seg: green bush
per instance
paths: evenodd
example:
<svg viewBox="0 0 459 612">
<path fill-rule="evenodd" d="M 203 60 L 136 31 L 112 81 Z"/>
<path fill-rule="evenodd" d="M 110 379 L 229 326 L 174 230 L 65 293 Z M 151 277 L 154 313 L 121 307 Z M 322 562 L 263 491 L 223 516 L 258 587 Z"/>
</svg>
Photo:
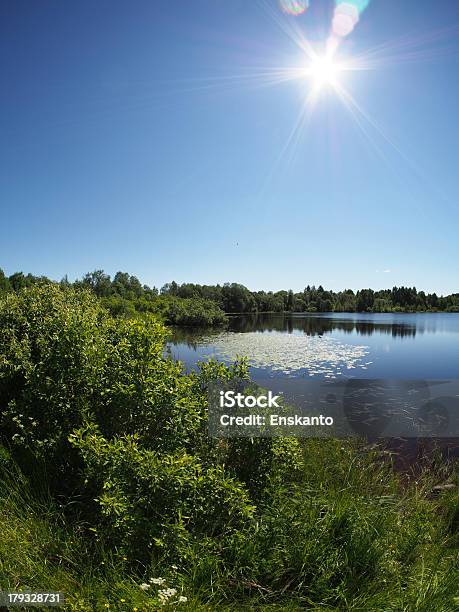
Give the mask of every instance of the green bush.
<svg viewBox="0 0 459 612">
<path fill-rule="evenodd" d="M 51 466 L 56 462 L 66 468 L 71 458 L 68 452 L 68 435 L 76 427 L 80 426 L 84 415 L 91 410 L 95 390 L 102 376 L 109 342 L 108 334 L 103 332 L 110 326 L 105 311 L 89 292 L 78 292 L 72 289 L 62 290 L 53 284 L 23 290 L 18 294 L 9 294 L 0 301 L 0 431 L 3 441 L 22 454 L 31 454 L 46 461 Z"/>
<path fill-rule="evenodd" d="M 48 285 L 26 289 L 17 294 L 9 294 L 0 302 L 0 398 L 1 414 L 0 425 L 2 438 L 19 451 L 32 453 L 54 467 L 70 468 L 68 458 L 72 456 L 68 441 L 69 435 L 88 421 L 96 423 L 106 437 L 136 433 L 146 447 L 170 452 L 204 430 L 206 399 L 204 386 L 198 394 L 195 378 L 184 376 L 180 365 L 162 356 L 166 331 L 162 323 L 152 316 L 135 319 L 113 319 L 90 292 Z"/>
<path fill-rule="evenodd" d="M 227 317 L 221 308 L 213 301 L 200 298 L 179 298 L 171 296 L 165 296 L 155 297 L 148 300 L 144 298 L 136 298 L 128 299 L 116 295 L 102 298 L 101 302 L 113 316 L 123 318 L 132 318 L 141 314 L 155 314 L 160 316 L 166 324 L 181 326 L 194 326 L 203 327 L 224 325 L 227 321 Z"/>
<path fill-rule="evenodd" d="M 226 316 L 219 306 L 213 301 L 197 298 L 177 298 L 170 297 L 163 298 L 162 309 L 166 322 L 173 325 L 188 326 L 198 326 L 202 327 L 209 326 L 224 325 L 227 321 Z"/>
<path fill-rule="evenodd" d="M 81 451 L 85 464 L 85 475 L 95 483 L 94 489 L 98 491 L 97 499 L 103 519 L 98 529 L 104 540 L 118 546 L 128 557 L 146 562 L 152 554 L 156 557 L 168 556 L 184 562 L 192 539 L 207 537 L 223 538 L 244 526 L 252 518 L 254 509 L 245 488 L 227 474 L 223 466 L 219 465 L 208 467 L 203 466 L 197 458 L 182 451 L 172 454 L 161 454 L 141 447 L 135 437 L 126 437 L 109 441 L 102 437 L 94 427 L 74 433 L 72 443 Z"/>
</svg>

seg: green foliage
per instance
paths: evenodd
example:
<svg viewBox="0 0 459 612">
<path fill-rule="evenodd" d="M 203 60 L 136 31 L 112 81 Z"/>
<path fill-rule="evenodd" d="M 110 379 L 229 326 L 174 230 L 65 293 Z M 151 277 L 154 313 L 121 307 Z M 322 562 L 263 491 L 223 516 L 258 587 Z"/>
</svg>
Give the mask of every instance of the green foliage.
<svg viewBox="0 0 459 612">
<path fill-rule="evenodd" d="M 17 467 L 12 465 L 7 469 L 1 469 L 0 477 L 0 591 L 35 590 L 61 591 L 65 593 L 66 603 L 65 609 L 71 612 L 98 612 L 117 609 L 121 612 L 143 611 L 156 612 L 160 606 L 159 589 L 175 587 L 177 593 L 165 609 L 174 609 L 186 612 L 206 609 L 188 593 L 183 591 L 181 579 L 175 571 L 169 570 L 169 577 L 160 588 L 149 582 L 151 574 L 145 578 L 150 586 L 149 590 L 142 590 L 141 585 L 144 581 L 130 572 L 123 555 L 103 547 L 85 534 L 82 525 L 73 526 L 53 499 L 46 495 L 37 493 L 36 487 L 21 474 Z M 187 601 L 179 604 L 179 596 L 186 597 Z"/>
<path fill-rule="evenodd" d="M 0 304 L 0 373 L 1 431 L 12 446 L 41 458 L 54 469 L 60 468 L 69 474 L 75 466 L 71 466 L 68 436 L 89 421 L 97 424 L 106 437 L 136 433 L 150 449 L 172 450 L 203 431 L 206 401 L 205 388 L 198 394 L 193 376 L 183 376 L 180 364 L 162 357 L 166 329 L 156 318 L 150 316 L 139 319 L 113 320 L 90 292 L 49 285 L 26 289 L 18 294 L 8 294 Z"/>
<path fill-rule="evenodd" d="M 360 312 L 371 312 L 373 308 L 375 301 L 374 291 L 370 289 L 365 289 L 357 292 L 357 297 L 356 310 Z"/>
<path fill-rule="evenodd" d="M 356 455 L 356 448 L 345 442 L 306 441 L 300 479 L 295 483 L 287 481 L 272 484 L 270 495 L 239 526 L 235 519 L 226 536 L 189 538 L 186 531 L 167 529 L 166 547 L 188 552 L 182 563 L 163 555 L 149 568 L 132 569 L 123 550 L 95 539 L 85 524 L 73 525 L 49 496 L 38 493 L 14 465 L 2 469 L 0 483 L 0 586 L 2 590 L 22 588 L 63 590 L 67 595 L 68 610 L 86 612 L 111 610 L 158 610 L 160 588 L 173 587 L 188 600 L 179 606 L 177 594 L 166 609 L 190 611 L 317 610 L 451 612 L 457 609 L 459 569 L 457 550 L 449 537 L 449 510 L 452 506 L 451 491 L 433 500 L 426 495 L 433 474 L 426 474 L 402 492 L 389 466 L 377 461 L 377 455 Z M 108 460 L 101 482 L 111 475 L 103 507 L 106 514 L 94 527 L 112 539 L 124 532 L 125 524 L 137 526 L 144 512 L 159 510 L 149 503 L 150 493 L 146 483 L 153 483 L 153 493 L 162 481 L 166 500 L 152 496 L 162 510 L 171 502 L 181 504 L 183 491 L 199 491 L 206 497 L 212 497 L 214 483 L 220 488 L 222 480 L 218 474 L 216 483 L 209 479 L 209 492 L 189 482 L 191 458 L 161 466 L 158 478 L 147 458 L 134 457 L 134 469 L 121 455 L 125 440 Z M 82 438 L 98 437 L 89 443 L 90 462 L 107 451 L 107 443 L 94 431 L 87 430 Z M 114 512 L 111 496 L 125 490 L 134 503 L 130 511 Z M 245 498 L 233 493 L 234 479 L 228 488 L 233 501 Z M 124 469 L 134 474 L 135 480 L 130 489 Z M 157 586 L 150 579 L 160 577 L 164 584 Z M 193 516 L 206 519 L 198 507 Z M 134 453 L 144 454 L 134 442 Z M 164 551 L 159 541 L 154 548 Z"/>
<path fill-rule="evenodd" d="M 308 286 L 302 291 L 295 293 L 291 290 L 253 292 L 239 283 L 226 283 L 222 285 L 202 285 L 191 283 L 178 284 L 174 281 L 162 286 L 160 300 L 158 289 L 141 284 L 137 278 L 125 272 L 117 272 L 113 279 L 102 270 L 96 270 L 73 282 L 73 287 L 89 289 L 101 299 L 112 315 L 127 318 L 143 313 L 160 313 L 166 322 L 174 325 L 195 326 L 222 325 L 225 321 L 224 313 L 289 312 L 413 312 L 436 311 L 459 312 L 459 293 L 441 297 L 418 290 L 414 287 L 398 287 L 377 291 L 365 289 L 355 292 L 349 289 L 339 292 L 327 291 L 322 287 Z M 50 282 L 48 279 L 18 272 L 7 278 L 0 268 L 0 294 L 10 291 L 17 291 L 25 287 Z M 65 276 L 60 283 L 64 288 L 71 284 Z"/>
<path fill-rule="evenodd" d="M 199 298 L 161 298 L 159 301 L 159 310 L 163 316 L 166 322 L 172 325 L 191 326 L 198 326 L 203 327 L 207 326 L 224 325 L 226 321 L 226 317 L 223 311 L 212 301 Z"/>
<path fill-rule="evenodd" d="M 89 410 L 96 383 L 100 379 L 108 348 L 108 337 L 103 337 L 102 330 L 109 324 L 105 312 L 95 297 L 88 292 L 78 292 L 73 289 L 62 290 L 53 284 L 25 289 L 18 294 L 8 294 L 0 303 L 0 399 L 1 412 L 0 423 L 2 436 L 14 447 L 47 458 L 51 464 L 60 455 L 65 463 L 66 454 L 63 450 L 69 433 L 81 423 L 83 414 Z"/>
<path fill-rule="evenodd" d="M 348 289 L 340 292 L 327 291 L 322 287 L 308 286 L 301 292 L 295 293 L 291 290 L 287 291 L 283 290 L 274 293 L 262 291 L 252 292 L 242 285 L 236 283 L 212 286 L 185 283 L 181 286 L 174 282 L 163 286 L 161 293 L 166 296 L 204 298 L 213 300 L 227 313 L 278 312 L 290 311 L 297 312 L 382 312 L 405 311 L 413 312 L 420 311 L 459 311 L 459 293 L 444 297 L 439 297 L 435 294 L 426 294 L 422 291 L 418 292 L 415 287 L 395 287 L 391 290 L 374 291 L 370 288 L 356 292 Z"/>
<path fill-rule="evenodd" d="M 142 286 L 137 278 L 122 272 L 117 272 L 113 280 L 100 269 L 92 273 L 86 274 L 82 281 L 77 281 L 75 285 L 88 288 L 103 300 L 104 305 L 112 315 L 126 318 L 133 317 L 139 313 L 148 313 L 159 314 L 165 322 L 172 325 L 193 326 L 207 326 L 222 325 L 227 321 L 224 313 L 214 301 L 204 298 L 200 295 L 188 294 L 179 299 L 174 296 L 174 284 L 171 285 L 170 295 L 164 295 L 159 298 L 157 288 L 151 288 L 146 285 Z"/>
<path fill-rule="evenodd" d="M 97 483 L 98 499 L 104 521 L 101 529 L 105 540 L 119 547 L 131 558 L 147 561 L 151 555 L 169 556 L 176 560 L 185 561 L 192 539 L 207 537 L 225 538 L 252 518 L 254 508 L 244 487 L 228 475 L 222 465 L 206 467 L 201 464 L 197 458 L 181 450 L 173 454 L 162 454 L 142 448 L 134 435 L 108 441 L 95 429 L 76 431 L 72 436 L 72 442 L 83 454 L 86 478 Z"/>
<path fill-rule="evenodd" d="M 223 326 L 227 320 L 223 311 L 212 301 L 199 298 L 177 298 L 169 296 L 163 296 L 152 299 L 147 299 L 143 297 L 129 299 L 118 296 L 102 297 L 102 303 L 113 316 L 124 318 L 132 318 L 141 314 L 148 313 L 157 314 L 166 323 L 171 325 L 204 327 L 211 326 Z"/>
<path fill-rule="evenodd" d="M 212 440 L 207 434 L 207 390 L 217 380 L 247 379 L 247 366 L 244 359 L 230 367 L 211 361 L 190 375 L 162 353 L 167 330 L 157 316 L 145 311 L 139 318 L 112 318 L 92 290 L 40 283 L 0 297 L 0 527 L 0 588 L 65 589 L 71 610 L 141 610 L 157 610 L 161 603 L 160 589 L 150 578 L 160 576 L 178 591 L 170 597 L 169 609 L 178 609 L 178 593 L 188 594 L 187 610 L 210 610 L 363 610 L 447 612 L 455 609 L 459 595 L 458 488 L 432 497 L 432 479 L 444 477 L 445 469 L 421 475 L 415 483 L 402 483 L 382 454 L 361 452 L 356 442 L 273 438 Z M 317 309 L 331 298 L 320 286 L 315 295 Z M 125 276 L 116 281 L 126 286 Z"/>
<path fill-rule="evenodd" d="M 2 269 L 0 269 L 0 295 L 4 294 L 12 289 L 11 284 L 9 280 L 5 275 Z"/>
</svg>

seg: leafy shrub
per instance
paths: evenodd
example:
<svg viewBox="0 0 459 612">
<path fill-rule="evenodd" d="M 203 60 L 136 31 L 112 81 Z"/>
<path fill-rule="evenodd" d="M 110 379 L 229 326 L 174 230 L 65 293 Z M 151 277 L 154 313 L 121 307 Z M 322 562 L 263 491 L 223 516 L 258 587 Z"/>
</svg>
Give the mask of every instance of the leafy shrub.
<svg viewBox="0 0 459 612">
<path fill-rule="evenodd" d="M 197 298 L 163 298 L 163 309 L 162 311 L 167 322 L 173 325 L 192 326 L 199 326 L 203 327 L 207 326 L 224 325 L 227 319 L 224 313 L 214 301 Z"/>
<path fill-rule="evenodd" d="M 171 455 L 143 449 L 132 435 L 108 441 L 93 427 L 86 430 L 78 430 L 71 438 L 73 443 L 81 452 L 84 457 L 86 478 L 93 481 L 98 489 L 98 504 L 105 519 L 100 530 L 107 540 L 118 546 L 133 558 L 146 560 L 151 553 L 176 556 L 185 555 L 191 538 L 210 537 L 223 537 L 241 528 L 252 518 L 254 509 L 244 487 L 228 475 L 222 465 L 204 467 L 197 458 L 181 450 Z"/>
<path fill-rule="evenodd" d="M 224 325 L 227 321 L 225 313 L 214 301 L 200 298 L 179 298 L 171 296 L 161 296 L 148 299 L 142 298 L 135 298 L 129 299 L 118 296 L 111 296 L 100 299 L 102 303 L 114 317 L 131 318 L 143 314 L 158 314 L 167 324 L 182 326 L 198 326 L 203 327 Z"/>
<path fill-rule="evenodd" d="M 26 289 L 17 294 L 9 294 L 0 303 L 0 433 L 4 441 L 23 453 L 30 453 L 46 462 L 53 469 L 60 466 L 70 477 L 74 456 L 68 442 L 69 435 L 88 421 L 97 423 L 106 437 L 136 433 L 146 446 L 157 450 L 170 451 L 192 439 L 194 434 L 202 433 L 205 417 L 205 386 L 197 393 L 195 378 L 184 376 L 180 365 L 162 357 L 166 331 L 162 323 L 152 316 L 129 320 L 112 319 L 94 296 L 86 291 L 47 285 Z"/>
<path fill-rule="evenodd" d="M 70 458 L 64 449 L 68 447 L 67 438 L 70 432 L 81 424 L 83 415 L 90 410 L 95 388 L 102 375 L 108 346 L 108 336 L 102 332 L 109 324 L 104 310 L 89 292 L 78 292 L 72 289 L 62 290 L 52 284 L 23 290 L 18 294 L 8 294 L 0 301 L 0 428 L 2 439 L 16 449 L 47 459 L 50 466 L 56 461 L 66 464 Z"/>
<path fill-rule="evenodd" d="M 205 364 L 199 374 L 184 375 L 181 365 L 162 356 L 166 331 L 162 323 L 152 315 L 136 319 L 113 319 L 89 291 L 50 285 L 25 289 L 17 294 L 8 294 L 0 304 L 0 400 L 1 406 L 0 433 L 3 443 L 10 446 L 24 468 L 33 469 L 33 460 L 38 457 L 52 477 L 54 493 L 67 494 L 71 486 L 83 498 L 92 499 L 97 483 L 88 476 L 89 464 L 82 445 L 70 444 L 69 437 L 88 424 L 98 430 L 114 456 L 120 440 L 133 435 L 143 453 L 156 452 L 156 463 L 167 465 L 175 454 L 189 456 L 196 465 L 191 470 L 199 483 L 196 471 L 201 468 L 216 485 L 220 476 L 223 489 L 229 481 L 218 464 L 218 454 L 207 436 L 207 385 L 217 377 L 247 376 L 245 363 L 229 368 L 221 364 Z M 137 468 L 132 455 L 132 471 Z M 202 458 L 192 457 L 193 452 Z"/>
</svg>

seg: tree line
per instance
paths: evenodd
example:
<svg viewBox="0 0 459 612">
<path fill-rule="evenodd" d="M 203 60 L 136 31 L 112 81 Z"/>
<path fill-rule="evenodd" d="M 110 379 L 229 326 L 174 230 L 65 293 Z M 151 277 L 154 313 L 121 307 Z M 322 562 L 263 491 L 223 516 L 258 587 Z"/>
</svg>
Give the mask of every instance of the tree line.
<svg viewBox="0 0 459 612">
<path fill-rule="evenodd" d="M 354 292 L 351 288 L 338 292 L 324 289 L 321 284 L 317 287 L 308 285 L 304 290 L 296 293 L 291 290 L 283 290 L 275 292 L 251 291 L 241 284 L 235 283 L 211 286 L 186 283 L 179 285 L 173 282 L 162 287 L 161 294 L 183 297 L 202 297 L 216 302 L 225 312 L 232 313 L 255 312 L 384 312 L 411 311 L 442 311 L 459 312 L 459 293 L 443 296 L 418 290 L 414 287 L 395 287 L 383 290 L 364 289 Z"/>
<path fill-rule="evenodd" d="M 113 278 L 101 270 L 96 270 L 71 283 L 65 278 L 60 281 L 60 285 L 88 288 L 99 297 L 113 314 L 129 316 L 139 312 L 162 312 L 173 323 L 181 322 L 185 324 L 187 311 L 193 310 L 195 315 L 189 317 L 190 321 L 197 317 L 200 323 L 206 323 L 205 311 L 212 312 L 212 319 L 221 323 L 221 316 L 217 313 L 298 312 L 414 312 L 434 311 L 459 312 L 459 293 L 443 296 L 418 290 L 414 287 L 397 287 L 382 290 L 364 289 L 357 291 L 350 289 L 336 292 L 309 284 L 300 293 L 291 290 L 271 291 L 251 291 L 240 283 L 228 283 L 213 285 L 205 285 L 190 283 L 177 284 L 174 280 L 159 289 L 141 283 L 137 277 L 124 272 L 117 272 Z M 45 277 L 18 272 L 7 277 L 0 268 L 0 294 L 9 291 L 16 291 L 24 287 L 51 281 Z"/>
</svg>

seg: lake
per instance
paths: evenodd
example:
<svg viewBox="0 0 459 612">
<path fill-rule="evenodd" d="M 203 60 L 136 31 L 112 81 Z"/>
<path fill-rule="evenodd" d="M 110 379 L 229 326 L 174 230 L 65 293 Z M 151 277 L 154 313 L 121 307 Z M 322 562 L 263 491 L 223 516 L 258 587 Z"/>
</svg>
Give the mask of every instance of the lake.
<svg viewBox="0 0 459 612">
<path fill-rule="evenodd" d="M 326 406 L 327 410 L 347 411 L 346 419 L 358 433 L 379 435 L 383 430 L 387 436 L 459 436 L 459 313 L 389 313 L 385 314 L 335 313 L 314 314 L 262 314 L 231 317 L 226 330 L 175 329 L 166 349 L 170 356 L 183 362 L 187 369 L 195 369 L 198 362 L 212 357 L 229 364 L 240 356 L 248 357 L 251 378 L 262 387 L 282 394 L 292 404 L 299 406 Z"/>
<path fill-rule="evenodd" d="M 262 314 L 231 317 L 227 330 L 175 329 L 168 345 L 168 350 L 173 358 L 181 360 L 187 368 L 194 368 L 198 361 L 212 357 L 230 363 L 239 355 L 248 356 L 252 378 L 258 382 L 269 380 L 361 378 L 376 379 L 459 379 L 459 313 L 387 313 L 382 314 L 340 313 L 321 313 L 317 314 Z"/>
</svg>

